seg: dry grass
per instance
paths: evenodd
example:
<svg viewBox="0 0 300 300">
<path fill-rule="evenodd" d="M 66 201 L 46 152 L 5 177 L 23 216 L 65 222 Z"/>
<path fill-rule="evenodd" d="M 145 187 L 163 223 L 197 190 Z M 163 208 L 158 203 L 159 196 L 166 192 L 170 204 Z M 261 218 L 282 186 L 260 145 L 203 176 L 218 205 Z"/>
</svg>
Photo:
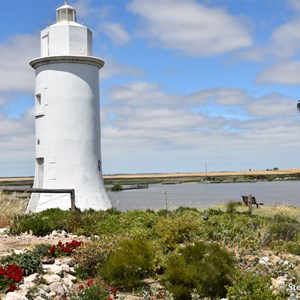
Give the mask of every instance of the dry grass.
<svg viewBox="0 0 300 300">
<path fill-rule="evenodd" d="M 17 193 L 6 194 L 0 191 L 0 228 L 6 227 L 9 225 L 9 221 L 11 217 L 15 214 L 20 214 L 25 213 L 26 208 L 29 200 L 29 198 L 28 194 L 15 194 Z"/>
<path fill-rule="evenodd" d="M 234 171 L 214 172 L 210 172 L 204 173 L 206 172 L 192 173 L 165 173 L 143 174 L 125 174 L 105 175 L 104 178 L 107 179 L 118 179 L 122 178 L 126 179 L 137 178 L 163 178 L 186 177 L 194 177 L 217 176 L 230 176 L 259 175 L 289 175 L 296 174 L 300 173 L 300 168 L 291 168 L 293 169 L 272 170 L 268 171 L 264 170 L 242 171 Z"/>
</svg>

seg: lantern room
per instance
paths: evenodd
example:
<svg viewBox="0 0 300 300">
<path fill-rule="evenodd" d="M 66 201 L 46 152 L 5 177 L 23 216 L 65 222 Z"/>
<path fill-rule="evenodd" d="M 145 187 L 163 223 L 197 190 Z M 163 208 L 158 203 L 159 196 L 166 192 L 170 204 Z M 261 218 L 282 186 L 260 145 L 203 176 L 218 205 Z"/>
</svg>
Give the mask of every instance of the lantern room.
<svg viewBox="0 0 300 300">
<path fill-rule="evenodd" d="M 66 3 L 62 6 L 58 8 L 57 7 L 56 14 L 56 22 L 61 22 L 65 21 L 70 22 L 76 22 L 76 13 L 75 9 L 67 4 L 67 2 L 64 2 Z"/>
</svg>

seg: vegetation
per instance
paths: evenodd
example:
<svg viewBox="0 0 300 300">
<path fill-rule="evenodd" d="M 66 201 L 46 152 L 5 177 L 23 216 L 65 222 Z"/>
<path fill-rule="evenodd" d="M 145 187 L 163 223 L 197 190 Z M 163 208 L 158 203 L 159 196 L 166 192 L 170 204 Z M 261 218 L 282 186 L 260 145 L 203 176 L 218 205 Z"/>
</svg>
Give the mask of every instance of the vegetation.
<svg viewBox="0 0 300 300">
<path fill-rule="evenodd" d="M 0 267 L 3 273 L 7 271 L 8 266 L 17 264 L 25 275 L 40 271 L 41 257 L 50 256 L 72 255 L 76 264 L 75 268 L 78 279 L 86 281 L 92 278 L 96 283 L 99 278 L 108 285 L 84 286 L 85 295 L 102 293 L 103 299 L 108 296 L 107 286 L 114 285 L 121 291 L 133 291 L 147 299 L 159 299 L 163 294 L 166 299 L 219 299 L 224 296 L 230 299 L 286 299 L 289 295 L 286 290 L 277 293 L 270 280 L 281 276 L 285 277 L 286 285 L 300 282 L 300 270 L 298 266 L 300 261 L 300 236 L 299 209 L 288 207 L 260 207 L 249 214 L 246 207 L 230 201 L 226 205 L 201 211 L 193 208 L 179 208 L 175 210 L 145 211 L 138 210 L 121 212 L 114 209 L 103 211 L 86 210 L 64 211 L 53 209 L 30 215 L 19 214 L 10 217 L 10 233 L 15 234 L 32 231 L 40 237 L 58 229 L 90 237 L 90 239 L 82 244 L 75 241 L 71 243 L 61 242 L 55 245 L 43 244 L 37 245 L 32 251 L 20 255 L 13 254 L 0 260 Z M 146 284 L 149 277 L 163 285 L 164 291 L 155 292 Z M 277 261 L 273 264 L 259 262 L 262 256 L 276 257 Z M 7 280 L 2 276 L 6 289 L 13 289 L 14 279 Z M 80 294 L 75 291 L 71 299 L 84 299 L 82 291 Z M 286 257 L 292 260 L 287 261 Z"/>
</svg>

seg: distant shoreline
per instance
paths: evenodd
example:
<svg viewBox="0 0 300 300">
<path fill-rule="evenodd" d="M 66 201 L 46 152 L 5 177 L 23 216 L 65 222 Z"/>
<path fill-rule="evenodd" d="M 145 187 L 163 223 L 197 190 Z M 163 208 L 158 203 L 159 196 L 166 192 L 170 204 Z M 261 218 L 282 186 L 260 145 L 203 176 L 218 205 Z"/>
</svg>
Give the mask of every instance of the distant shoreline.
<svg viewBox="0 0 300 300">
<path fill-rule="evenodd" d="M 300 168 L 290 168 L 292 169 L 272 170 L 268 170 L 234 171 L 207 172 L 195 172 L 161 173 L 148 173 L 126 174 L 117 174 L 103 175 L 104 179 L 127 179 L 148 178 L 165 178 L 188 177 L 204 177 L 208 176 L 212 177 L 223 176 L 234 176 L 257 175 L 290 175 L 300 173 Z M 0 177 L 0 182 L 7 181 L 5 182 L 14 181 L 18 181 L 33 180 L 33 176 L 24 177 Z"/>
<path fill-rule="evenodd" d="M 132 174 L 122 174 L 104 175 L 104 179 L 117 179 L 122 178 L 126 179 L 135 178 L 165 178 L 188 177 L 204 177 L 208 176 L 212 177 L 223 176 L 233 176 L 256 175 L 288 175 L 300 173 L 300 168 L 290 168 L 292 169 L 272 170 L 268 170 L 270 171 L 264 170 L 242 171 L 231 171 L 209 172 L 187 172 L 179 173 L 181 172 L 175 173 L 148 173 L 142 174 L 144 173 Z"/>
</svg>

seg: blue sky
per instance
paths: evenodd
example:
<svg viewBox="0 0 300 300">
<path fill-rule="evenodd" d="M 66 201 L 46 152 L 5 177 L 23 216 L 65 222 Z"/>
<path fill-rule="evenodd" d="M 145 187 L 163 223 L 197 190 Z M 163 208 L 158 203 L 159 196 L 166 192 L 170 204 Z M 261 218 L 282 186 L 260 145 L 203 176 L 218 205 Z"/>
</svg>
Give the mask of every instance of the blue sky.
<svg viewBox="0 0 300 300">
<path fill-rule="evenodd" d="M 300 1 L 296 0 L 105 0 L 79 0 L 67 2 L 77 9 L 77 21 L 90 28 L 94 37 L 94 55 L 105 60 L 105 66 L 100 72 L 102 161 L 104 174 L 127 173 L 176 172 L 204 172 L 206 163 L 208 171 L 240 170 L 300 167 L 300 115 L 295 108 L 300 95 Z M 65 3 L 55 0 L 0 0 L 0 176 L 34 176 L 34 70 L 28 65 L 30 60 L 39 56 L 39 31 L 55 22 L 55 9 Z"/>
</svg>

